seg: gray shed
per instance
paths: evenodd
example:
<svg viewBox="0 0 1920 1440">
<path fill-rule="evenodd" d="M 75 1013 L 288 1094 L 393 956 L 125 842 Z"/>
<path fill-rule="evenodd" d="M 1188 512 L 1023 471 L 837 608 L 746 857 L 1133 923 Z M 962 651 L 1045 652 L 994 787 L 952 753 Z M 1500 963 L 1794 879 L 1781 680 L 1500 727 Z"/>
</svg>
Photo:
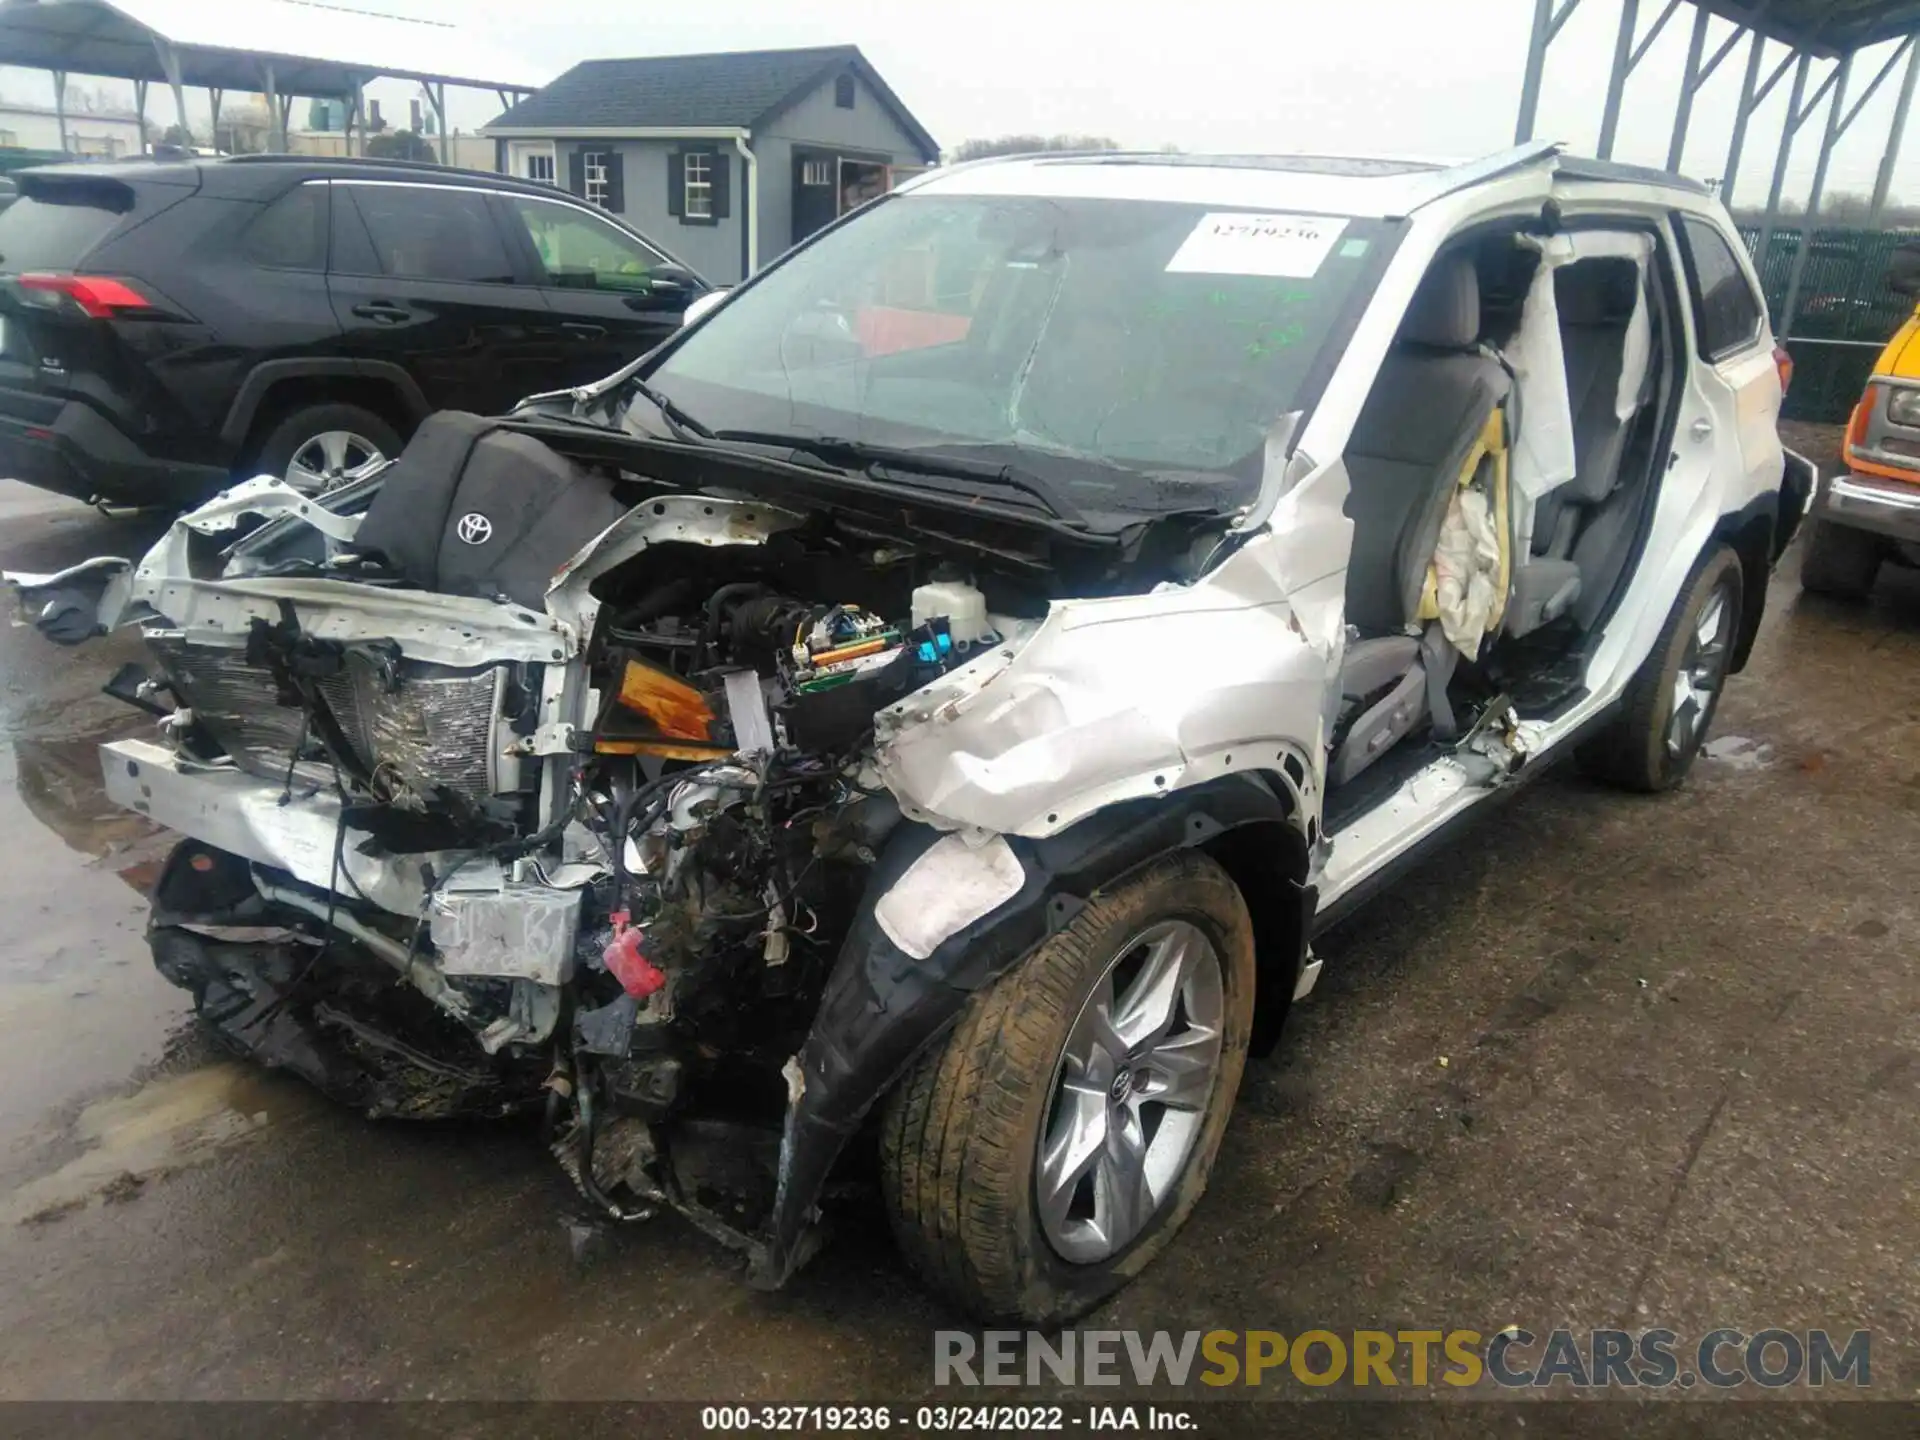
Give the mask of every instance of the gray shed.
<svg viewBox="0 0 1920 1440">
<path fill-rule="evenodd" d="M 735 282 L 860 202 L 938 160 L 938 146 L 854 45 L 830 47 L 585 61 L 484 127 L 496 142 L 498 168 L 517 176 L 553 183 L 622 216 L 720 284 Z"/>
</svg>

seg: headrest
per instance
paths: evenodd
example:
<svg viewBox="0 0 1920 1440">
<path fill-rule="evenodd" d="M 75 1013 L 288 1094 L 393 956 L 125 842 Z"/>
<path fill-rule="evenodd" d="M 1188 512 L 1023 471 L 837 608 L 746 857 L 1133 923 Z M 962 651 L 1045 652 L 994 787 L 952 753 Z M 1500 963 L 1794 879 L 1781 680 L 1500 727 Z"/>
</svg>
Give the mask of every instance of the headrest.
<svg viewBox="0 0 1920 1440">
<path fill-rule="evenodd" d="M 1599 260 L 1578 263 L 1555 272 L 1555 299 L 1559 320 L 1564 325 L 1582 326 L 1625 325 L 1631 318 L 1638 300 L 1639 270 L 1633 262 L 1622 260 Z"/>
<path fill-rule="evenodd" d="M 1463 255 L 1440 259 L 1422 281 L 1401 324 L 1398 337 L 1399 341 L 1438 348 L 1463 349 L 1473 346 L 1479 337 L 1481 317 L 1479 285 L 1473 261 Z"/>
</svg>

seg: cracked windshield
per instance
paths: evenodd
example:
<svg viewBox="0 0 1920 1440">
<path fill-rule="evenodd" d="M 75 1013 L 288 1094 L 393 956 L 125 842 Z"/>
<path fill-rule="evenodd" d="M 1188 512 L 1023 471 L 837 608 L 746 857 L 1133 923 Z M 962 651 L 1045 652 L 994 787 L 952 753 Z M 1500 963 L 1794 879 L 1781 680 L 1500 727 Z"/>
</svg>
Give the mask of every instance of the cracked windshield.
<svg viewBox="0 0 1920 1440">
<path fill-rule="evenodd" d="M 1324 358 L 1378 262 L 1387 227 L 1380 221 L 1265 213 L 1227 213 L 1200 205 L 1090 198 L 904 195 L 789 260 L 712 318 L 653 373 L 649 383 L 710 429 L 920 447 L 1050 470 L 1092 501 L 1124 508 L 1226 508 L 1244 501 L 1258 483 L 1264 435 L 1279 415 L 1310 406 Z"/>
</svg>

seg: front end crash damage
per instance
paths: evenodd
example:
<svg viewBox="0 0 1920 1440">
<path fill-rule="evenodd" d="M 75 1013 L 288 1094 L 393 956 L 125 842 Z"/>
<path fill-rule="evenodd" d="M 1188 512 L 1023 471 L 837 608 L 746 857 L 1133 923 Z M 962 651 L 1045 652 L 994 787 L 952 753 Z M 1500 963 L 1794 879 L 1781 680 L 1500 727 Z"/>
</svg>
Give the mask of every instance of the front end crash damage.
<svg viewBox="0 0 1920 1440">
<path fill-rule="evenodd" d="M 1243 546 L 1197 582 L 1136 595 L 1058 602 L 1037 627 L 881 711 L 875 719 L 880 771 L 912 817 L 941 828 L 965 827 L 982 833 L 1051 834 L 1121 800 L 1165 794 L 1226 774 L 1262 769 L 1282 773 L 1303 813 L 1317 812 L 1323 712 L 1338 647 L 1314 610 L 1291 599 L 1276 566 L 1270 536 Z"/>
<path fill-rule="evenodd" d="M 466 418 L 459 475 L 422 475 L 420 439 L 385 476 L 319 500 L 255 480 L 181 520 L 138 565 L 107 561 L 58 576 L 8 577 L 44 630 L 65 641 L 138 622 L 157 666 L 112 688 L 157 715 L 158 735 L 103 748 L 109 796 L 184 835 L 155 890 L 150 939 L 161 972 L 186 989 L 223 1042 L 374 1117 L 541 1114 L 558 1161 L 601 1213 L 626 1220 L 669 1206 L 747 1257 L 753 1282 L 777 1286 L 814 1250 L 835 1169 L 882 1096 L 975 993 L 1125 872 L 1184 845 L 1236 856 L 1281 998 L 1292 993 L 1312 904 L 1305 859 L 1317 812 L 1325 678 L 1339 658 L 1307 585 L 1284 573 L 1268 535 L 1203 534 L 1060 555 L 1010 526 L 990 535 L 931 520 L 672 490 L 555 447 L 530 461 L 527 436 Z M 519 518 L 497 523 L 508 548 L 565 545 L 537 565 L 455 552 L 460 521 L 487 501 L 486 477 L 534 464 L 546 493 Z M 403 562 L 375 543 L 399 515 L 443 537 Z"/>
</svg>

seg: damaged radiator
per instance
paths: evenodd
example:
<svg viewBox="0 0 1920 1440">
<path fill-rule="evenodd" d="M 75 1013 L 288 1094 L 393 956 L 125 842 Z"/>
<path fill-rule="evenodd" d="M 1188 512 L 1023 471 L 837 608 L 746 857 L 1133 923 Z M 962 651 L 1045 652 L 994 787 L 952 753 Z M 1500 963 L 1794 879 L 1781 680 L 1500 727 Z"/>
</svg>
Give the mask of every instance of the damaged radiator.
<svg viewBox="0 0 1920 1440">
<path fill-rule="evenodd" d="M 477 805 L 510 784 L 502 773 L 494 731 L 507 679 L 503 666 L 464 671 L 409 665 L 390 673 L 350 657 L 341 673 L 319 679 L 314 685 L 362 767 L 385 789 L 424 795 L 441 788 Z M 148 643 L 173 685 L 177 697 L 244 771 L 275 779 L 283 777 L 302 734 L 302 711 L 282 701 L 272 672 L 247 664 L 243 650 L 186 644 L 177 636 L 148 634 Z M 296 775 L 311 780 L 325 777 L 324 760 L 317 774 L 308 762 L 296 767 Z M 310 742 L 310 762 L 320 754 Z"/>
</svg>

